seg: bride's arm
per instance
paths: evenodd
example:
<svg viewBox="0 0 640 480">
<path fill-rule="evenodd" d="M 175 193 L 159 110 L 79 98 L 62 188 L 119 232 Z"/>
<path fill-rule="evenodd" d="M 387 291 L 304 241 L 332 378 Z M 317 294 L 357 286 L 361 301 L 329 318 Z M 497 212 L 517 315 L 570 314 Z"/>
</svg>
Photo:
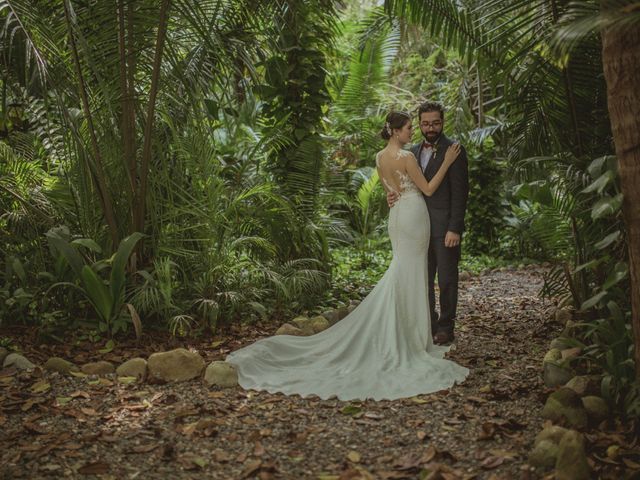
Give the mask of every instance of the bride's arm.
<svg viewBox="0 0 640 480">
<path fill-rule="evenodd" d="M 408 175 L 415 184 L 425 195 L 430 196 L 436 191 L 442 182 L 448 169 L 455 160 L 460 152 L 460 144 L 451 144 L 448 148 L 445 154 L 445 158 L 438 171 L 431 181 L 427 181 L 420 169 L 415 156 L 411 153 L 405 156 L 405 165 Z"/>
</svg>

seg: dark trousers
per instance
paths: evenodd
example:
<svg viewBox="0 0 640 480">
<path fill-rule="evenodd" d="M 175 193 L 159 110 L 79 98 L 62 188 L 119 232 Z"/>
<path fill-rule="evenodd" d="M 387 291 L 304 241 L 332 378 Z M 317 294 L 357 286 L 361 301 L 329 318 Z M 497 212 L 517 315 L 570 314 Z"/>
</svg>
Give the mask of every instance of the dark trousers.
<svg viewBox="0 0 640 480">
<path fill-rule="evenodd" d="M 445 247 L 444 237 L 435 237 L 431 236 L 428 254 L 429 296 L 431 315 L 432 334 L 441 331 L 450 333 L 454 331 L 458 296 L 458 265 L 461 253 L 461 246 L 451 247 Z M 440 315 L 435 311 L 435 280 L 436 272 L 438 277 Z"/>
</svg>

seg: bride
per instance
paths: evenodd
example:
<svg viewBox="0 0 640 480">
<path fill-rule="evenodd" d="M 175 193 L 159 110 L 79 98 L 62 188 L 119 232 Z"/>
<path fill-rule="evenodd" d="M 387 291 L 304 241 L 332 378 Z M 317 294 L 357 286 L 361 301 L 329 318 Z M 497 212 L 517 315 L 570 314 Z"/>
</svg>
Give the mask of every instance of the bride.
<svg viewBox="0 0 640 480">
<path fill-rule="evenodd" d="M 411 140 L 412 124 L 410 116 L 403 112 L 390 112 L 380 135 L 388 144 L 376 156 L 377 170 L 385 190 L 398 192 L 399 199 L 390 210 L 388 225 L 393 257 L 388 269 L 380 281 L 352 313 L 328 329 L 308 337 L 280 335 L 262 339 L 227 356 L 226 361 L 236 367 L 240 386 L 246 389 L 263 390 L 273 393 L 298 394 L 304 397 L 315 394 L 324 400 L 334 396 L 341 400 L 393 400 L 446 389 L 464 380 L 469 370 L 443 357 L 448 348 L 435 345 L 432 340 L 428 293 L 427 256 L 430 233 L 429 214 L 422 194 L 431 195 L 440 185 L 448 169 L 460 152 L 459 144 L 452 144 L 446 152 L 443 164 L 431 182 L 425 179 L 413 154 L 401 148 Z"/>
</svg>

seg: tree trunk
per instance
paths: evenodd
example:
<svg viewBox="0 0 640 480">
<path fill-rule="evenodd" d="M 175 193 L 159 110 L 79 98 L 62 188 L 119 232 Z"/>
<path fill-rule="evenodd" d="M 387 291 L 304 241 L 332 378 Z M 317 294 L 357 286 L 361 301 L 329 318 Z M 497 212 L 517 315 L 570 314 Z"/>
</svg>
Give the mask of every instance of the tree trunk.
<svg viewBox="0 0 640 480">
<path fill-rule="evenodd" d="M 623 195 L 623 214 L 628 236 L 628 246 L 631 288 L 632 322 L 634 338 L 636 377 L 640 379 L 640 191 L 638 187 L 640 183 L 640 48 L 640 25 L 636 23 L 623 29 L 618 25 L 608 28 L 602 32 L 603 49 L 602 54 L 604 72 L 607 85 L 608 106 Z M 609 5 L 617 2 L 602 0 L 601 4 L 603 13 Z"/>
<path fill-rule="evenodd" d="M 147 107 L 146 121 L 144 131 L 142 158 L 140 170 L 140 184 L 135 208 L 137 208 L 136 214 L 135 231 L 144 232 L 144 225 L 146 206 L 146 194 L 148 179 L 148 173 L 151 156 L 153 125 L 155 110 L 156 97 L 158 92 L 164 43 L 166 37 L 168 18 L 169 0 L 163 0 L 160 9 L 159 21 L 152 74 L 149 97 Z"/>
</svg>

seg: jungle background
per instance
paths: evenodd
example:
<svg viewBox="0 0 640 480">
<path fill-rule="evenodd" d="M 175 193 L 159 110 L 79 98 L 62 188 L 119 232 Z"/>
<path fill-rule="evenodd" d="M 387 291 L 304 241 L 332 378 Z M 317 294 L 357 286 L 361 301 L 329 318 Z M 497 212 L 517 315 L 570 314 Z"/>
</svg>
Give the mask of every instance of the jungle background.
<svg viewBox="0 0 640 480">
<path fill-rule="evenodd" d="M 0 344 L 12 349 L 12 332 L 30 330 L 40 342 L 90 342 L 102 350 L 134 336 L 169 334 L 178 337 L 214 337 L 233 324 L 280 320 L 304 312 L 319 312 L 365 296 L 391 261 L 385 222 L 388 210 L 374 167 L 374 153 L 384 145 L 377 134 L 389 109 L 415 110 L 420 101 L 437 100 L 446 107 L 445 132 L 467 146 L 471 189 L 464 236 L 462 269 L 475 273 L 502 266 L 547 263 L 542 295 L 576 309 L 581 322 L 572 341 L 581 347 L 588 367 L 604 375 L 603 393 L 622 416 L 640 416 L 640 394 L 635 374 L 629 246 L 637 245 L 637 210 L 623 180 L 637 178 L 638 154 L 638 134 L 617 137 L 613 86 L 606 84 L 607 69 L 637 37 L 640 13 L 634 2 L 540 0 L 536 1 L 288 0 L 35 1 L 1 0 L 0 5 L 0 256 Z M 619 85 L 627 99 L 627 116 L 639 110 L 634 84 Z"/>
</svg>

